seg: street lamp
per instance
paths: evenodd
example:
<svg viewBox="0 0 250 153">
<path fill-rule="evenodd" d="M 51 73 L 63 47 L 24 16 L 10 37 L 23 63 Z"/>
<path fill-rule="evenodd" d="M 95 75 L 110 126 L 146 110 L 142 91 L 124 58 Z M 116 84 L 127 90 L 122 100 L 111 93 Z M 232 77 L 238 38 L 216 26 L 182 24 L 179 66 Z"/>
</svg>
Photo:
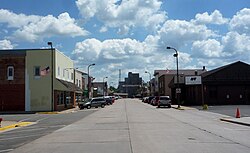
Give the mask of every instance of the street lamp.
<svg viewBox="0 0 250 153">
<path fill-rule="evenodd" d="M 109 77 L 104 77 L 103 80 L 103 98 L 105 96 L 104 87 L 105 86 L 104 79 Z"/>
<path fill-rule="evenodd" d="M 88 99 L 90 96 L 89 97 L 90 91 L 91 84 L 90 86 L 91 83 L 91 80 L 89 76 L 90 76 L 89 73 L 89 69 L 90 67 L 95 65 L 95 63 L 88 65 L 88 71 L 87 69 L 88 73 L 88 97 L 87 95 Z"/>
<path fill-rule="evenodd" d="M 173 49 L 176 53 L 172 56 L 176 57 L 176 61 L 177 71 L 177 89 L 176 87 L 177 100 L 178 108 L 180 108 L 180 95 L 178 94 L 181 94 L 181 89 L 179 87 L 179 79 L 178 64 L 178 53 L 176 49 L 172 47 L 169 47 L 169 46 L 165 49 Z"/>
<path fill-rule="evenodd" d="M 151 82 L 151 73 L 147 71 L 144 72 L 149 74 L 149 93 L 151 97 L 151 85 L 150 80 Z"/>
<path fill-rule="evenodd" d="M 50 48 L 51 50 L 51 71 L 50 69 L 51 73 L 51 111 L 55 110 L 54 109 L 54 85 L 53 80 L 54 82 L 53 78 L 54 80 L 54 71 L 53 70 L 54 64 L 53 57 L 54 59 L 53 52 L 52 42 L 48 42 L 47 44 L 52 48 Z"/>
</svg>

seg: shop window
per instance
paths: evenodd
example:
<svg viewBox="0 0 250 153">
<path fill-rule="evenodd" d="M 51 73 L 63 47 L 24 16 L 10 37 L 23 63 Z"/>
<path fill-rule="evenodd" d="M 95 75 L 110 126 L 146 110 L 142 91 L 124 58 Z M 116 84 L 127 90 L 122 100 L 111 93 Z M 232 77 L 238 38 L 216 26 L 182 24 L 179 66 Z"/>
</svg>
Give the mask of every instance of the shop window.
<svg viewBox="0 0 250 153">
<path fill-rule="evenodd" d="M 60 100 L 60 104 L 64 104 L 64 94 L 62 93 L 61 92 L 59 100 L 60 98 L 59 102 Z"/>
<path fill-rule="evenodd" d="M 66 98 L 66 104 L 70 104 L 71 98 L 72 97 L 68 96 Z"/>
<path fill-rule="evenodd" d="M 13 80 L 14 78 L 14 67 L 12 66 L 8 66 L 7 71 L 7 79 L 9 80 Z"/>
</svg>

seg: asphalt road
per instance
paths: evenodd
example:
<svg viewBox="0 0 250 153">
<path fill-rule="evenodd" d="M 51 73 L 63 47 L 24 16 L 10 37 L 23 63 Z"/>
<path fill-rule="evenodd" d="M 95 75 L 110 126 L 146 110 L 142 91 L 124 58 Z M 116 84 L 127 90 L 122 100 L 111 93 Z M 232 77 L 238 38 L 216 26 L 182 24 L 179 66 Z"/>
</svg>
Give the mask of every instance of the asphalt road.
<svg viewBox="0 0 250 153">
<path fill-rule="evenodd" d="M 1 115 L 1 117 L 5 119 L 3 120 L 16 121 L 21 121 L 36 122 L 35 124 L 25 127 L 19 128 L 1 133 L 0 134 L 0 153 L 10 151 L 25 144 L 29 143 L 41 137 L 51 133 L 57 130 L 75 122 L 86 117 L 97 110 L 99 109 L 91 109 L 89 110 L 81 110 L 77 112 L 73 113 L 61 114 L 9 114 Z"/>
<path fill-rule="evenodd" d="M 117 101 L 113 106 L 101 109 L 80 120 L 53 132 L 32 142 L 12 150 L 11 153 L 22 153 L 33 152 L 40 153 L 49 152 L 54 153 L 83 152 L 122 153 L 163 153 L 167 152 L 172 153 L 242 153 L 250 152 L 250 127 L 219 121 L 223 115 L 206 111 L 200 111 L 196 109 L 185 110 L 167 109 L 158 109 L 150 105 L 141 102 L 135 99 L 123 99 Z"/>
</svg>

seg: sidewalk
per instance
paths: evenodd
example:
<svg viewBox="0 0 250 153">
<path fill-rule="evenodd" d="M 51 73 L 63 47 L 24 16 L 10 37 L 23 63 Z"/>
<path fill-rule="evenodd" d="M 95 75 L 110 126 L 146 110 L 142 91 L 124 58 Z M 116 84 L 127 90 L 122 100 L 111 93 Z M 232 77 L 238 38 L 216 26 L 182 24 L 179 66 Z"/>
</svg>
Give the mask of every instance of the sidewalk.
<svg viewBox="0 0 250 153">
<path fill-rule="evenodd" d="M 238 124 L 248 126 L 250 126 L 250 117 L 235 118 L 229 117 L 227 118 L 223 118 L 219 119 L 222 121 Z"/>
<path fill-rule="evenodd" d="M 232 118 L 234 117 L 223 117 L 225 118 L 220 118 L 221 121 L 233 123 L 242 125 L 246 126 L 250 126 L 250 117 Z M 172 109 L 173 108 L 180 110 L 195 110 L 193 109 L 199 110 L 196 108 L 184 106 L 180 106 L 182 107 L 178 108 L 178 105 L 172 105 Z"/>
</svg>

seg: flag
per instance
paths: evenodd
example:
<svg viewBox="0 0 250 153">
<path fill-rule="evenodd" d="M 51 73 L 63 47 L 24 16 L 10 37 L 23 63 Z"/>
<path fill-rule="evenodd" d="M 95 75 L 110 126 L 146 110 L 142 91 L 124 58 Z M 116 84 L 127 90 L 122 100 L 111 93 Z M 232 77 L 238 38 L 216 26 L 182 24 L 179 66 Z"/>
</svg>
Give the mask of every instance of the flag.
<svg viewBox="0 0 250 153">
<path fill-rule="evenodd" d="M 49 65 L 48 67 L 47 67 L 44 69 L 40 71 L 40 75 L 42 76 L 46 76 L 50 71 Z"/>
</svg>

